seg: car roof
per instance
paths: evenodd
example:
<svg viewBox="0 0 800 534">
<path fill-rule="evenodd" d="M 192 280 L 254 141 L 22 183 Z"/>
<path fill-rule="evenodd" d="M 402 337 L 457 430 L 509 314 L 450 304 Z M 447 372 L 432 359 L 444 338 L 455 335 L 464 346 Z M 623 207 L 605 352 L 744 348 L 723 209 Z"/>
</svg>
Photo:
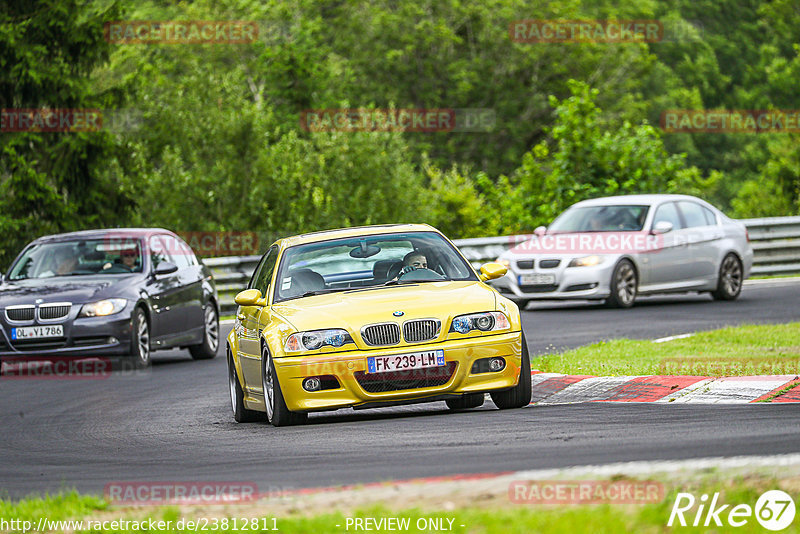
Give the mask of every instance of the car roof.
<svg viewBox="0 0 800 534">
<path fill-rule="evenodd" d="M 379 235 L 384 234 L 408 232 L 433 231 L 439 233 L 436 229 L 429 225 L 425 224 L 389 224 L 385 225 L 375 225 L 326 230 L 310 233 L 301 234 L 284 238 L 276 242 L 285 247 L 316 242 L 352 237 Z"/>
<path fill-rule="evenodd" d="M 696 201 L 706 205 L 708 203 L 694 196 L 677 194 L 638 194 L 634 195 L 623 195 L 597 198 L 581 201 L 572 206 L 595 206 L 618 205 L 650 205 L 666 201 L 687 200 Z"/>
<path fill-rule="evenodd" d="M 174 232 L 161 228 L 117 228 L 113 229 L 99 229 L 87 230 L 58 234 L 48 235 L 37 238 L 33 243 L 72 241 L 78 239 L 90 239 L 114 237 L 137 238 L 147 237 L 154 234 L 167 234 L 175 237 Z"/>
</svg>

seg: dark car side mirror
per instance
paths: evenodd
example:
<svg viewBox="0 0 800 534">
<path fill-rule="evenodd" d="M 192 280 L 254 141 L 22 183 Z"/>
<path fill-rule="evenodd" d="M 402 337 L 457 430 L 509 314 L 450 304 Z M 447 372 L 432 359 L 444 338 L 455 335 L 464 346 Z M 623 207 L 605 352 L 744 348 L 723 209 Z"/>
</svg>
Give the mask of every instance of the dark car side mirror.
<svg viewBox="0 0 800 534">
<path fill-rule="evenodd" d="M 154 271 L 154 275 L 164 275 L 173 273 L 177 271 L 178 267 L 174 263 L 167 261 L 161 261 L 156 267 Z"/>
</svg>

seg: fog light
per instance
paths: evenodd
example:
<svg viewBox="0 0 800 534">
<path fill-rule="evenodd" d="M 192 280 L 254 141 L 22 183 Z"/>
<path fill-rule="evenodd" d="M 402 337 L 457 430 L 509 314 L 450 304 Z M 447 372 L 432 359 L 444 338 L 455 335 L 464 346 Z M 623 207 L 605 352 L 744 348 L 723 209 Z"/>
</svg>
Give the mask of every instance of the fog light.
<svg viewBox="0 0 800 534">
<path fill-rule="evenodd" d="M 489 367 L 491 371 L 496 372 L 502 370 L 505 366 L 505 362 L 503 358 L 492 358 L 489 363 Z"/>
<path fill-rule="evenodd" d="M 302 384 L 303 388 L 307 391 L 311 392 L 315 391 L 319 391 L 321 388 L 321 380 L 317 377 L 311 377 L 305 379 Z"/>
</svg>

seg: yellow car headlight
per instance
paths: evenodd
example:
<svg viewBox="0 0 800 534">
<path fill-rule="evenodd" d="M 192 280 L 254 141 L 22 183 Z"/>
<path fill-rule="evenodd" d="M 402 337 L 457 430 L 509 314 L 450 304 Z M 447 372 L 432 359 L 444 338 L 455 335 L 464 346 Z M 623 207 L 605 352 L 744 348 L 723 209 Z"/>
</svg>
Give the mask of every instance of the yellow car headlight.
<svg viewBox="0 0 800 534">
<path fill-rule="evenodd" d="M 121 312 L 125 307 L 127 303 L 127 300 L 122 298 L 113 298 L 85 304 L 84 304 L 79 313 L 79 317 L 95 317 L 112 315 Z"/>
<path fill-rule="evenodd" d="M 324 346 L 340 347 L 349 343 L 354 343 L 353 339 L 346 330 L 340 329 L 330 329 L 326 330 L 319 330 L 294 333 L 287 338 L 284 348 L 287 353 L 316 350 Z"/>
<path fill-rule="evenodd" d="M 504 330 L 509 328 L 510 324 L 506 315 L 501 312 L 485 312 L 458 316 L 453 319 L 451 326 L 450 331 L 465 334 L 473 330 L 486 331 Z"/>
<path fill-rule="evenodd" d="M 586 267 L 595 266 L 603 263 L 604 259 L 602 256 L 594 255 L 577 258 L 572 259 L 568 265 L 568 267 Z"/>
</svg>

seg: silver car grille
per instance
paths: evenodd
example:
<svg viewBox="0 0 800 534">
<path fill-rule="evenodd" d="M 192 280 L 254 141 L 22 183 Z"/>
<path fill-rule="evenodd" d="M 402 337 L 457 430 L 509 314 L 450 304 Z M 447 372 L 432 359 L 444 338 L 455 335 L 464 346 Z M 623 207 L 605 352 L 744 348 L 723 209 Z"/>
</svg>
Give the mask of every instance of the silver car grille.
<svg viewBox="0 0 800 534">
<path fill-rule="evenodd" d="M 20 306 L 10 306 L 5 309 L 5 313 L 7 320 L 15 322 L 24 322 L 33 321 L 35 312 L 35 307 L 32 305 L 22 305 Z"/>
<path fill-rule="evenodd" d="M 406 342 L 413 343 L 427 341 L 436 338 L 439 333 L 441 324 L 439 320 L 433 319 L 422 319 L 420 320 L 412 320 L 408 321 L 403 324 L 403 336 Z"/>
<path fill-rule="evenodd" d="M 367 345 L 374 346 L 382 346 L 399 344 L 400 338 L 400 329 L 398 325 L 394 323 L 383 323 L 385 324 L 368 325 L 361 330 L 362 338 Z"/>
<path fill-rule="evenodd" d="M 52 304 L 46 304 L 40 305 L 38 312 L 40 320 L 56 320 L 64 318 L 69 314 L 71 307 L 71 303 L 56 303 Z"/>
</svg>

